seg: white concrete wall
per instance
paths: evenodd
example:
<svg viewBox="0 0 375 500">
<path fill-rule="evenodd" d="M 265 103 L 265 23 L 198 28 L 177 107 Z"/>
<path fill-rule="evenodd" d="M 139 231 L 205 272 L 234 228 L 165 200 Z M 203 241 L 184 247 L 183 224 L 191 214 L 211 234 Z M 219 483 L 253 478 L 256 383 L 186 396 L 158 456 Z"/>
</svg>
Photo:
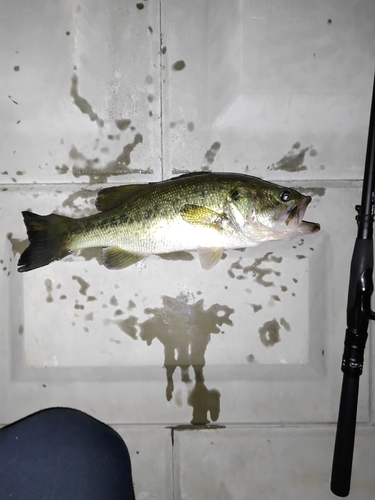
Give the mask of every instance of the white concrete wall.
<svg viewBox="0 0 375 500">
<path fill-rule="evenodd" d="M 354 207 L 360 200 L 375 59 L 375 4 L 373 0 L 187 1 L 72 0 L 52 2 L 17 0 L 3 3 L 0 16 L 1 97 L 0 182 L 0 312 L 2 320 L 0 327 L 0 424 L 4 424 L 45 407 L 58 405 L 79 408 L 117 428 L 131 451 L 137 499 L 273 499 L 330 499 L 329 480 L 341 382 L 340 364 L 343 347 L 349 265 L 356 231 Z M 157 181 L 180 173 L 202 169 L 247 173 L 297 188 L 313 197 L 306 218 L 322 223 L 318 234 L 289 242 L 269 243 L 244 252 L 230 251 L 213 271 L 202 272 L 196 256 L 183 261 L 151 257 L 135 267 L 112 273 L 99 265 L 96 252 L 84 252 L 28 274 L 17 274 L 16 263 L 27 242 L 20 211 L 29 209 L 42 214 L 54 212 L 77 217 L 94 213 L 95 194 L 102 185 Z M 350 499 L 373 499 L 375 490 L 375 444 L 373 395 L 373 348 L 370 334 L 358 408 L 359 423 Z M 215 423 L 218 427 L 191 431 L 189 423 Z"/>
</svg>

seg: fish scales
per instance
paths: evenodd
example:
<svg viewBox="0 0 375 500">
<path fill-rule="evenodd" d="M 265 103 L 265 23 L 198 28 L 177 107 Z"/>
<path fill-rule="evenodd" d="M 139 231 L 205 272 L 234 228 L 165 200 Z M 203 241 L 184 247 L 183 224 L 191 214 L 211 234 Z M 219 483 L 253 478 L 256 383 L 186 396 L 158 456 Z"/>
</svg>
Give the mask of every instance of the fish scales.
<svg viewBox="0 0 375 500">
<path fill-rule="evenodd" d="M 140 252 L 148 254 L 182 250 L 194 250 L 198 244 L 205 246 L 217 246 L 221 244 L 232 244 L 233 231 L 219 234 L 215 228 L 205 226 L 201 227 L 188 225 L 179 215 L 179 207 L 188 204 L 199 206 L 204 206 L 219 214 L 223 212 L 226 201 L 227 195 L 239 183 L 234 180 L 226 179 L 213 191 L 211 179 L 203 178 L 193 185 L 186 182 L 178 183 L 155 184 L 147 196 L 147 203 L 142 197 L 125 204 L 120 208 L 79 219 L 79 226 L 71 240 L 72 248 L 76 249 L 97 246 L 118 246 L 130 252 Z M 245 239 L 238 237 L 236 243 L 244 243 Z"/>
<path fill-rule="evenodd" d="M 311 199 L 290 188 L 286 188 L 248 175 L 229 173 L 209 173 L 205 172 L 185 175 L 161 182 L 137 185 L 119 186 L 104 189 L 99 192 L 96 205 L 100 212 L 80 219 L 73 219 L 56 215 L 42 216 L 28 212 L 23 212 L 30 242 L 29 246 L 21 256 L 19 271 L 28 271 L 62 258 L 70 252 L 89 247 L 103 247 L 102 263 L 111 269 L 122 269 L 151 254 L 160 254 L 178 251 L 198 251 L 203 269 L 210 269 L 220 260 L 224 249 L 250 247 L 269 240 L 293 238 L 298 235 L 319 231 L 319 225 L 301 220 Z"/>
</svg>

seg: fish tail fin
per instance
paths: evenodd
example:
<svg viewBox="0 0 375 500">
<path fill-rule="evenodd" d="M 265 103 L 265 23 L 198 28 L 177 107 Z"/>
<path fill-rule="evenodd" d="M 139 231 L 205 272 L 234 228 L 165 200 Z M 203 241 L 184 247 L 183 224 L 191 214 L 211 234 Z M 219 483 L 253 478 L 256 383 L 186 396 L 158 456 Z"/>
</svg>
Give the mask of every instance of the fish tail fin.
<svg viewBox="0 0 375 500">
<path fill-rule="evenodd" d="M 71 252 L 68 246 L 67 236 L 69 227 L 70 228 L 74 219 L 54 214 L 43 216 L 27 211 L 22 212 L 30 243 L 20 257 L 18 264 L 18 271 L 23 272 L 32 270 L 46 265 L 56 260 L 63 258 Z"/>
</svg>

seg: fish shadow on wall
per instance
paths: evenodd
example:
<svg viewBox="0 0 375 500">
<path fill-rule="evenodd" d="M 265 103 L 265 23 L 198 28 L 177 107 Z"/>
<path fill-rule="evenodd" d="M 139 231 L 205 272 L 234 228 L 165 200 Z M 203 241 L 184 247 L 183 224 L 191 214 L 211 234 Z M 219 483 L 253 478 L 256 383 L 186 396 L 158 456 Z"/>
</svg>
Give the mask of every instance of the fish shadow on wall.
<svg viewBox="0 0 375 500">
<path fill-rule="evenodd" d="M 173 378 L 178 367 L 181 372 L 181 381 L 188 384 L 192 383 L 191 374 L 191 368 L 194 378 L 194 385 L 187 398 L 187 402 L 193 409 L 193 417 L 190 424 L 204 425 L 209 423 L 208 414 L 213 422 L 219 418 L 220 410 L 220 392 L 216 389 L 208 389 L 206 385 L 203 372 L 205 364 L 205 352 L 213 334 L 225 333 L 220 328 L 224 325 L 233 326 L 230 316 L 235 310 L 225 305 L 215 304 L 206 309 L 203 308 L 204 299 L 194 302 L 189 294 L 181 293 L 176 297 L 162 296 L 162 308 L 146 308 L 144 312 L 152 317 L 137 325 L 140 330 L 139 337 L 149 345 L 156 339 L 164 346 L 164 365 L 166 372 L 167 383 L 166 388 L 166 398 L 169 402 L 173 398 L 174 384 Z"/>
</svg>

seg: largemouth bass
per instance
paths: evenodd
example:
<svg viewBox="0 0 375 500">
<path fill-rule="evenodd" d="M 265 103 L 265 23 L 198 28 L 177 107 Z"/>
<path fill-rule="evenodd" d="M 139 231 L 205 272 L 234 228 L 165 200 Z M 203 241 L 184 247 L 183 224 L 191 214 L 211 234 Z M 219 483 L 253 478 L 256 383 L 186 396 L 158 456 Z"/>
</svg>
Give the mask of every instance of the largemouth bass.
<svg viewBox="0 0 375 500">
<path fill-rule="evenodd" d="M 77 250 L 92 247 L 102 247 L 102 262 L 108 269 L 123 269 L 152 254 L 161 254 L 179 251 L 198 251 L 202 269 L 211 269 L 220 260 L 225 249 L 252 247 L 265 241 L 290 239 L 294 237 L 317 232 L 320 228 L 319 224 L 302 220 L 311 197 L 302 195 L 294 189 L 283 187 L 245 174 L 201 172 L 183 175 L 169 180 L 154 183 L 108 187 L 99 191 L 96 202 L 99 213 L 78 219 L 52 214 L 44 216 L 25 211 L 23 215 L 30 244 L 22 254 L 18 263 L 20 273 L 44 266 Z"/>
</svg>

